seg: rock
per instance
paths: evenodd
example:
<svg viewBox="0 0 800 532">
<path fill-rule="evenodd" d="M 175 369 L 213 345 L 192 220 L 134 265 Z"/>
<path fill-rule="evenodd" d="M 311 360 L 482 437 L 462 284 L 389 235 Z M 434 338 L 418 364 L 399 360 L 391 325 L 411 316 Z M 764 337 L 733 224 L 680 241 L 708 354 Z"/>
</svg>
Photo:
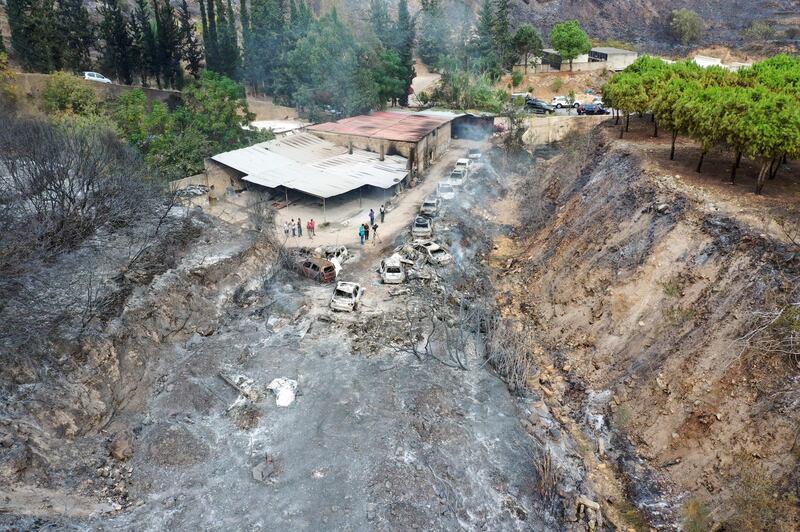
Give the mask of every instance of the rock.
<svg viewBox="0 0 800 532">
<path fill-rule="evenodd" d="M 109 447 L 110 454 L 116 459 L 121 461 L 125 461 L 132 458 L 134 452 L 133 441 L 133 435 L 128 431 L 121 431 L 115 435 Z"/>
<path fill-rule="evenodd" d="M 264 461 L 253 467 L 251 471 L 253 479 L 257 481 L 262 482 L 266 481 L 268 477 L 267 469 L 268 465 L 266 461 Z"/>
<path fill-rule="evenodd" d="M 665 214 L 669 212 L 669 205 L 665 203 L 660 204 L 656 206 L 656 211 L 660 214 Z"/>
</svg>

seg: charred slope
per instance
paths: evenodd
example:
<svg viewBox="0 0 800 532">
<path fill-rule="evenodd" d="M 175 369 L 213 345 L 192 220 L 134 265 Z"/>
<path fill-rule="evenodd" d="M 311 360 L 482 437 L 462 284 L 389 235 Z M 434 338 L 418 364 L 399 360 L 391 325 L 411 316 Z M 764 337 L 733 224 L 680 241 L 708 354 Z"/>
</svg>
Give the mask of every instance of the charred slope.
<svg viewBox="0 0 800 532">
<path fill-rule="evenodd" d="M 657 528 L 676 523 L 687 500 L 695 499 L 713 511 L 715 521 L 764 528 L 789 525 L 796 516 L 787 508 L 797 493 L 798 374 L 796 361 L 777 346 L 788 332 L 775 324 L 798 321 L 794 315 L 777 318 L 779 310 L 797 299 L 795 283 L 800 267 L 797 251 L 682 195 L 679 184 L 643 171 L 638 156 L 618 148 L 596 131 L 594 139 L 573 139 L 564 146 L 564 155 L 547 164 L 541 164 L 521 187 L 520 217 L 525 223 L 529 236 L 510 246 L 505 275 L 498 280 L 511 296 L 505 312 L 537 323 L 547 369 L 531 382 L 558 408 L 566 408 L 577 425 L 597 443 L 597 453 L 628 487 L 628 494 Z M 758 342 L 743 341 L 757 330 Z"/>
</svg>

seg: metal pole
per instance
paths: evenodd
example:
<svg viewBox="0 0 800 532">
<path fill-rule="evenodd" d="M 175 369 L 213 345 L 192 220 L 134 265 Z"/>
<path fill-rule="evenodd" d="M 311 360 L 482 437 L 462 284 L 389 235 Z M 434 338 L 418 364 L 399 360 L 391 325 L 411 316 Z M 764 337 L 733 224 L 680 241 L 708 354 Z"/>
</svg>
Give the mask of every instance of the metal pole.
<svg viewBox="0 0 800 532">
<path fill-rule="evenodd" d="M 327 223 L 326 212 L 326 201 L 324 197 L 323 200 L 323 222 L 326 223 Z"/>
</svg>

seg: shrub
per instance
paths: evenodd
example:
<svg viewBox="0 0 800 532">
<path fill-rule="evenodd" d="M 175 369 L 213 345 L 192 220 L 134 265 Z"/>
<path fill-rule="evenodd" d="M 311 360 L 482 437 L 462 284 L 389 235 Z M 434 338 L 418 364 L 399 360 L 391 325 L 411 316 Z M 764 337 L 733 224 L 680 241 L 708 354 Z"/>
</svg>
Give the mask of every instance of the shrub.
<svg viewBox="0 0 800 532">
<path fill-rule="evenodd" d="M 762 21 L 755 22 L 741 33 L 746 40 L 753 41 L 766 40 L 774 38 L 777 32 L 769 23 Z"/>
<path fill-rule="evenodd" d="M 559 92 L 563 87 L 565 83 L 564 82 L 561 78 L 557 78 L 551 83 L 550 88 L 553 92 Z"/>
<path fill-rule="evenodd" d="M 704 32 L 704 21 L 695 11 L 687 9 L 680 9 L 672 12 L 670 25 L 670 29 L 673 36 L 685 45 L 700 39 Z"/>
<path fill-rule="evenodd" d="M 519 86 L 522 82 L 524 77 L 523 73 L 519 71 L 514 71 L 512 74 L 512 83 L 514 87 L 515 87 Z"/>
<path fill-rule="evenodd" d="M 711 528 L 710 512 L 706 506 L 696 499 L 690 499 L 685 505 L 683 509 L 684 518 L 683 519 L 683 529 L 687 532 L 705 532 Z"/>
<path fill-rule="evenodd" d="M 94 90 L 84 81 L 77 77 L 64 72 L 56 72 L 48 77 L 43 93 L 44 107 L 48 113 L 62 113 L 82 115 L 95 114 L 98 110 L 98 101 Z"/>
</svg>

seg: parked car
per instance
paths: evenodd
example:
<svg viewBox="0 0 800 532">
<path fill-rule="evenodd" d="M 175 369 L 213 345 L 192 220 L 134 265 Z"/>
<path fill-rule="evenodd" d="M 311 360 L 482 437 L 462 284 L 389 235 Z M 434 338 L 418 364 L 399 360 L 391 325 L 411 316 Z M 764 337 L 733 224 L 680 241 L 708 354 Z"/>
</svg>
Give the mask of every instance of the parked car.
<svg viewBox="0 0 800 532">
<path fill-rule="evenodd" d="M 455 190 L 452 184 L 448 181 L 442 181 L 437 186 L 437 194 L 441 199 L 446 200 L 452 200 L 455 196 Z"/>
<path fill-rule="evenodd" d="M 467 153 L 467 157 L 473 161 L 480 161 L 482 157 L 481 151 L 479 149 L 471 148 L 473 149 L 469 149 Z"/>
<path fill-rule="evenodd" d="M 437 215 L 440 209 L 441 201 L 438 197 L 430 196 L 424 200 L 420 209 L 420 215 L 428 217 L 432 217 Z"/>
<path fill-rule="evenodd" d="M 334 264 L 329 260 L 317 257 L 310 257 L 297 262 L 297 270 L 304 276 L 315 280 L 321 283 L 326 283 L 333 282 L 337 275 L 337 270 Z"/>
<path fill-rule="evenodd" d="M 337 311 L 343 311 L 348 312 L 358 310 L 363 290 L 360 284 L 351 282 L 338 282 L 329 305 L 332 310 Z"/>
<path fill-rule="evenodd" d="M 319 247 L 314 250 L 314 255 L 331 261 L 335 259 L 341 264 L 345 263 L 349 259 L 350 255 L 346 246 L 339 246 L 333 245 L 331 246 L 325 246 Z"/>
<path fill-rule="evenodd" d="M 559 109 L 572 107 L 577 108 L 580 106 L 580 103 L 576 101 L 570 103 L 567 97 L 561 96 L 557 96 L 552 98 L 550 105 L 555 107 Z"/>
<path fill-rule="evenodd" d="M 466 177 L 466 170 L 457 167 L 452 170 L 450 174 L 448 179 L 452 186 L 459 187 L 463 185 L 464 180 Z"/>
<path fill-rule="evenodd" d="M 468 176 L 471 170 L 473 161 L 468 158 L 459 158 L 456 163 L 455 169 L 463 169 L 465 173 L 465 178 Z"/>
<path fill-rule="evenodd" d="M 605 115 L 611 113 L 601 105 L 597 104 L 584 104 L 579 107 L 577 111 L 578 115 Z"/>
<path fill-rule="evenodd" d="M 399 284 L 405 281 L 406 277 L 404 265 L 402 262 L 402 258 L 397 252 L 391 256 L 381 261 L 380 273 L 383 284 Z"/>
<path fill-rule="evenodd" d="M 103 75 L 96 72 L 83 72 L 83 79 L 86 79 L 90 81 L 95 81 L 99 83 L 111 83 L 111 80 Z"/>
<path fill-rule="evenodd" d="M 597 104 L 602 106 L 605 107 L 604 103 L 601 97 L 595 97 L 592 101 L 591 103 L 593 104 Z"/>
<path fill-rule="evenodd" d="M 436 265 L 444 265 L 450 263 L 452 260 L 452 256 L 443 248 L 431 240 L 412 240 L 412 246 L 419 251 L 423 253 L 429 263 Z"/>
<path fill-rule="evenodd" d="M 430 238 L 433 234 L 433 230 L 432 221 L 428 218 L 421 216 L 417 216 L 412 224 L 411 229 L 411 233 L 413 237 L 423 238 L 426 237 Z"/>
<path fill-rule="evenodd" d="M 533 112 L 537 114 L 551 114 L 555 113 L 555 108 L 541 100 L 531 99 L 526 102 L 526 109 Z"/>
</svg>

